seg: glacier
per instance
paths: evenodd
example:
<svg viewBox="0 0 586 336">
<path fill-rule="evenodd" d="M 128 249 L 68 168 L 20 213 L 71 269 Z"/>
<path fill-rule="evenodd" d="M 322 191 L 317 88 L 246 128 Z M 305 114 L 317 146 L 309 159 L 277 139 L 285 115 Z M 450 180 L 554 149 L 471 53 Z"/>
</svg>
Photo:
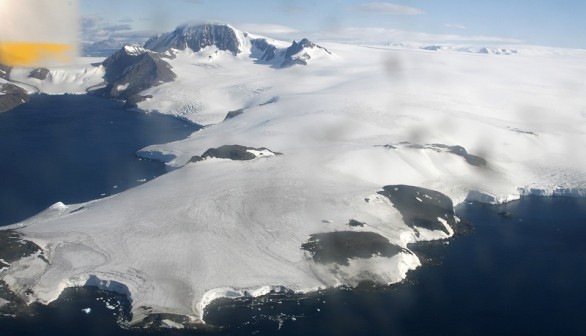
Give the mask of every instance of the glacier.
<svg viewBox="0 0 586 336">
<path fill-rule="evenodd" d="M 218 297 L 260 296 L 273 291 L 307 292 L 334 286 L 354 286 L 365 279 L 384 284 L 399 282 L 422 262 L 408 250 L 408 244 L 419 241 L 450 238 L 455 234 L 447 218 L 436 216 L 439 229 L 410 226 L 397 204 L 381 193 L 386 186 L 411 185 L 441 192 L 455 204 L 466 201 L 505 203 L 527 194 L 584 196 L 586 188 L 586 158 L 578 153 L 586 144 L 586 102 L 583 98 L 586 54 L 581 50 L 552 52 L 519 52 L 508 55 L 467 52 L 437 52 L 411 48 L 375 47 L 323 42 L 296 53 L 304 62 L 281 68 L 283 58 L 271 62 L 266 53 L 272 45 L 277 56 L 288 50 L 288 43 L 265 39 L 266 44 L 254 41 L 262 38 L 234 30 L 238 45 L 221 48 L 212 42 L 198 50 L 172 48 L 168 33 L 157 46 L 177 78 L 139 92 L 145 99 L 135 104 L 140 111 L 172 115 L 206 126 L 182 141 L 145 147 L 136 154 L 142 157 L 161 160 L 168 166 L 169 173 L 114 196 L 78 205 L 57 204 L 28 220 L 8 226 L 39 246 L 42 251 L 11 263 L 0 275 L 13 291 L 30 302 L 52 302 L 65 287 L 95 286 L 127 295 L 132 303 L 133 323 L 155 312 L 187 315 L 193 323 L 201 323 L 205 306 Z M 370 257 L 348 257 L 347 264 L 319 263 L 302 247 L 313 235 L 334 232 L 365 232 L 375 234 L 403 250 L 393 255 L 374 254 Z M 88 64 L 64 69 L 50 69 L 46 81 L 27 77 L 30 69 L 13 69 L 16 78 L 47 93 L 82 93 L 104 81 L 105 67 L 92 65 Z M 255 157 L 245 161 L 214 157 L 192 160 L 211 149 L 229 145 L 243 145 Z M 425 203 L 433 197 L 423 191 L 410 201 Z M 229 111 L 241 111 L 235 117 L 226 118 Z M 364 224 L 349 227 L 350 219 Z"/>
</svg>

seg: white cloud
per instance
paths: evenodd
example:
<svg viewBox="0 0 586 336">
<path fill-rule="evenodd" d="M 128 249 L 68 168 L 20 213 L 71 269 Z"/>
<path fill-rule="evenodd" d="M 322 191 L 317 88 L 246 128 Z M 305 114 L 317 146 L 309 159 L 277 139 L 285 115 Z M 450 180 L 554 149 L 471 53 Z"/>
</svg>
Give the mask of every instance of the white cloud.
<svg viewBox="0 0 586 336">
<path fill-rule="evenodd" d="M 439 34 L 411 31 L 374 27 L 350 27 L 334 31 L 318 33 L 319 38 L 336 40 L 340 41 L 357 42 L 428 42 L 432 43 L 437 42 L 489 42 L 512 43 L 522 43 L 519 39 L 505 38 L 496 36 L 474 35 L 444 34 Z"/>
<path fill-rule="evenodd" d="M 261 34 L 266 34 L 270 36 L 272 34 L 279 34 L 284 35 L 296 33 L 299 31 L 294 28 L 282 25 L 276 24 L 241 24 L 237 26 L 237 28 L 247 32 Z"/>
<path fill-rule="evenodd" d="M 384 2 L 373 2 L 369 3 L 363 4 L 357 7 L 358 11 L 375 13 L 391 15 L 417 15 L 424 14 L 424 12 L 418 8 L 400 5 Z"/>
<path fill-rule="evenodd" d="M 112 24 L 104 19 L 103 17 L 97 16 L 85 16 L 81 18 L 82 34 L 84 43 L 92 43 L 105 40 L 115 40 L 127 43 L 131 43 L 142 42 L 147 38 L 154 35 L 154 32 L 150 31 L 135 31 L 130 24 Z"/>
<path fill-rule="evenodd" d="M 119 22 L 124 23 L 130 23 L 134 22 L 134 19 L 130 17 L 124 17 L 117 21 Z"/>
<path fill-rule="evenodd" d="M 448 28 L 451 28 L 463 30 L 467 28 L 463 25 L 459 24 L 448 24 L 450 23 L 443 25 Z"/>
</svg>

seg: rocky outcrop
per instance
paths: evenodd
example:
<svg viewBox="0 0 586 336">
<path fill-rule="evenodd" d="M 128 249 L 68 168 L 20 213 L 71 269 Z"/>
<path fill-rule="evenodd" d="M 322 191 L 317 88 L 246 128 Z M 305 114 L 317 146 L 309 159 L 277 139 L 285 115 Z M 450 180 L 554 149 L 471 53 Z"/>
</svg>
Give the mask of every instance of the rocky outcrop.
<svg viewBox="0 0 586 336">
<path fill-rule="evenodd" d="M 283 63 L 281 63 L 281 67 L 288 67 L 294 65 L 307 65 L 307 62 L 311 59 L 310 50 L 322 52 L 328 54 L 332 55 L 328 50 L 304 38 L 298 42 L 294 41 L 290 47 L 285 50 Z"/>
<path fill-rule="evenodd" d="M 264 38 L 259 38 L 251 40 L 252 47 L 257 49 L 259 55 L 258 59 L 266 62 L 270 62 L 274 60 L 277 55 L 279 51 L 277 47 L 269 42 Z M 253 52 L 254 54 L 254 49 Z"/>
<path fill-rule="evenodd" d="M 482 168 L 489 168 L 488 162 L 486 159 L 480 156 L 470 154 L 464 147 L 457 145 L 451 145 L 453 146 L 438 143 L 422 145 L 420 144 L 408 142 L 405 141 L 394 145 L 388 144 L 377 147 L 382 147 L 390 149 L 411 149 L 432 150 L 441 153 L 446 153 L 456 155 L 461 157 L 470 165 Z"/>
<path fill-rule="evenodd" d="M 404 223 L 415 230 L 419 228 L 433 231 L 437 230 L 442 231 L 449 235 L 451 229 L 455 229 L 457 225 L 457 221 L 454 213 L 453 204 L 450 198 L 439 192 L 432 190 L 419 187 L 404 185 L 390 185 L 385 187 L 378 193 L 389 199 L 397 210 L 402 214 Z"/>
<path fill-rule="evenodd" d="M 0 112 L 5 112 L 17 106 L 26 102 L 30 99 L 26 91 L 23 89 L 13 84 L 7 83 L 3 84 L 0 84 Z"/>
<path fill-rule="evenodd" d="M 331 53 L 326 49 L 312 42 L 305 38 L 298 42 L 294 40 L 288 48 L 280 48 L 270 43 L 266 38 L 256 38 L 251 40 L 252 49 L 251 52 L 252 57 L 257 59 L 259 62 L 273 64 L 274 67 L 289 67 L 295 65 L 307 65 L 313 54 L 314 56 L 321 53 L 331 55 Z"/>
<path fill-rule="evenodd" d="M 41 80 L 45 80 L 50 72 L 49 69 L 45 68 L 38 68 L 31 71 L 28 76 L 30 78 L 35 78 Z"/>
<path fill-rule="evenodd" d="M 457 155 L 464 158 L 468 164 L 479 167 L 486 167 L 487 163 L 486 159 L 482 158 L 482 157 L 470 154 L 467 151 L 464 147 L 457 145 L 453 146 L 449 146 L 441 144 L 432 144 L 430 148 L 435 148 L 447 151 L 449 153 Z"/>
<path fill-rule="evenodd" d="M 105 69 L 105 74 L 104 78 L 108 84 L 106 87 L 93 91 L 96 94 L 107 97 L 123 99 L 135 103 L 141 100 L 140 92 L 152 87 L 164 83 L 173 81 L 176 77 L 175 73 L 171 70 L 171 66 L 163 59 L 162 55 L 139 47 L 126 46 L 105 60 L 102 65 Z"/>
<path fill-rule="evenodd" d="M 2 79 L 9 80 L 12 67 L 2 64 L 0 64 L 0 78 Z"/>
<path fill-rule="evenodd" d="M 239 145 L 226 145 L 215 148 L 211 148 L 207 150 L 200 156 L 193 156 L 189 162 L 198 162 L 203 160 L 207 158 L 214 158 L 236 160 L 241 161 L 252 160 L 261 157 L 266 156 L 270 156 L 279 155 L 282 153 L 273 152 L 268 149 L 263 147 L 259 148 L 248 147 Z"/>
<path fill-rule="evenodd" d="M 353 258 L 361 258 L 365 259 L 372 258 L 374 255 L 386 257 L 392 257 L 399 253 L 410 253 L 406 249 L 390 243 L 386 238 L 377 233 L 371 232 L 338 231 L 324 233 L 312 234 L 307 242 L 302 244 L 301 248 L 310 253 L 314 262 L 323 264 L 334 263 L 347 266 L 349 265 L 349 260 Z"/>
</svg>

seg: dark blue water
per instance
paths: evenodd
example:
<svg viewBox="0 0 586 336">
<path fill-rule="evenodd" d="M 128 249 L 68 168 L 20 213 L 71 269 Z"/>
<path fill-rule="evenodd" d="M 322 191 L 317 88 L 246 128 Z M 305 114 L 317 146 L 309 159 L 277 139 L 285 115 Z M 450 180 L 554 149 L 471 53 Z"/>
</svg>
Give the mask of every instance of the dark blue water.
<svg viewBox="0 0 586 336">
<path fill-rule="evenodd" d="M 433 260 L 410 274 L 408 280 L 398 285 L 381 288 L 367 286 L 354 290 L 333 290 L 302 296 L 276 294 L 253 300 L 226 300 L 210 306 L 205 315 L 206 322 L 224 327 L 216 332 L 123 329 L 117 323 L 128 318 L 129 305 L 121 296 L 89 288 L 68 290 L 50 306 L 33 306 L 19 318 L 0 317 L 0 335 L 141 335 L 145 334 L 282 335 L 586 335 L 586 243 L 586 199 L 529 197 L 503 206 L 466 204 L 457 208 L 459 215 L 473 223 L 475 230 L 472 234 L 452 240 L 449 244 L 438 243 L 413 247 L 418 253 Z M 0 217 L 4 223 L 30 215 L 59 200 L 69 203 L 91 199 L 137 185 L 142 178 L 149 178 L 165 172 L 160 164 L 136 159 L 133 153 L 146 145 L 186 137 L 194 128 L 174 119 L 119 110 L 116 103 L 90 97 L 40 97 L 16 110 L 0 116 L 0 170 L 1 176 Z M 82 308 L 92 308 L 89 314 L 82 312 Z M 506 210 L 511 216 L 498 215 Z M 109 310 L 104 301 L 115 307 Z"/>
<path fill-rule="evenodd" d="M 169 142 L 185 138 L 199 127 L 171 117 L 122 110 L 117 102 L 84 95 L 51 96 L 37 95 L 29 102 L 0 115 L 0 226 L 10 224 L 27 218 L 45 209 L 56 202 L 61 201 L 67 204 L 78 203 L 114 194 L 137 185 L 164 173 L 165 169 L 161 163 L 137 158 L 135 154 L 139 149 L 152 144 Z"/>
</svg>

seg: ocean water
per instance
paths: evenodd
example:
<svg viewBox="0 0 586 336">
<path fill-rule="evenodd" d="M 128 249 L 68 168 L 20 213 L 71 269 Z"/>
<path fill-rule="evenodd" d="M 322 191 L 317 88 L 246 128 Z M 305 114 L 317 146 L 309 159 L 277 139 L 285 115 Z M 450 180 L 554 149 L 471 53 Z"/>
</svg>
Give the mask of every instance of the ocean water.
<svg viewBox="0 0 586 336">
<path fill-rule="evenodd" d="M 525 197 L 518 201 L 503 205 L 462 204 L 457 207 L 458 215 L 470 221 L 476 229 L 471 234 L 442 242 L 418 245 L 412 248 L 425 260 L 425 265 L 409 273 L 407 281 L 391 286 L 376 287 L 366 284 L 357 289 L 336 289 L 305 295 L 274 294 L 256 299 L 220 300 L 209 306 L 205 313 L 206 321 L 217 328 L 203 330 L 126 330 L 118 324 L 128 318 L 129 305 L 123 296 L 90 288 L 70 289 L 49 306 L 33 305 L 28 313 L 16 318 L 0 316 L 0 335 L 359 335 L 586 335 L 586 243 L 586 199 Z M 117 103 L 86 96 L 51 97 L 40 96 L 16 110 L 0 115 L 0 175 L 0 223 L 6 224 L 35 213 L 57 201 L 78 202 L 121 191 L 165 172 L 161 164 L 135 158 L 135 151 L 151 143 L 172 141 L 186 136 L 197 128 L 174 119 L 119 110 Z"/>
<path fill-rule="evenodd" d="M 78 203 L 111 195 L 132 187 L 165 173 L 165 168 L 162 163 L 136 158 L 135 154 L 138 150 L 152 144 L 169 142 L 185 138 L 200 127 L 166 116 L 121 110 L 119 102 L 83 95 L 72 95 L 58 96 L 34 95 L 31 102 L 21 105 L 13 110 L 0 114 L 0 226 L 11 224 L 27 218 L 45 209 L 58 201 L 68 204 Z"/>
</svg>

